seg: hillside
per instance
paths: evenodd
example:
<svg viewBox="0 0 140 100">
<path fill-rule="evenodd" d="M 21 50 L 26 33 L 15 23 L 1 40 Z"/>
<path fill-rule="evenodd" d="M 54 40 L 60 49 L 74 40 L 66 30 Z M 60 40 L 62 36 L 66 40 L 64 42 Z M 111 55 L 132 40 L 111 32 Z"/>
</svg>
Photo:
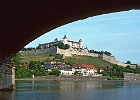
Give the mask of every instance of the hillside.
<svg viewBox="0 0 140 100">
<path fill-rule="evenodd" d="M 108 65 L 108 69 L 109 68 L 113 67 L 110 65 L 110 63 L 100 59 L 100 58 L 88 56 L 74 56 L 72 57 L 67 57 L 65 58 L 65 62 L 69 62 L 77 64 L 84 64 L 82 63 L 87 64 L 91 64 L 95 66 L 96 68 L 100 67 L 101 68 L 107 68 Z"/>
<path fill-rule="evenodd" d="M 96 68 L 100 67 L 105 68 L 107 68 L 108 65 L 109 68 L 112 67 L 109 62 L 104 61 L 99 58 L 95 57 L 85 56 L 76 56 L 76 55 L 71 57 L 67 57 L 63 60 L 68 63 L 69 61 L 72 65 L 73 63 L 78 64 L 84 64 L 82 63 L 87 64 L 91 64 L 95 66 Z M 21 55 L 20 59 L 21 57 L 21 62 L 38 61 L 47 61 L 51 60 L 49 61 L 53 60 L 54 56 L 50 56 L 49 54 L 45 53 L 41 53 L 39 54 L 35 54 Z"/>
<path fill-rule="evenodd" d="M 54 56 L 51 56 L 47 53 L 40 53 L 38 54 L 32 54 L 22 55 L 20 56 L 21 60 L 21 62 L 26 63 L 24 62 L 37 61 L 42 61 L 40 62 L 48 60 L 53 60 Z"/>
</svg>

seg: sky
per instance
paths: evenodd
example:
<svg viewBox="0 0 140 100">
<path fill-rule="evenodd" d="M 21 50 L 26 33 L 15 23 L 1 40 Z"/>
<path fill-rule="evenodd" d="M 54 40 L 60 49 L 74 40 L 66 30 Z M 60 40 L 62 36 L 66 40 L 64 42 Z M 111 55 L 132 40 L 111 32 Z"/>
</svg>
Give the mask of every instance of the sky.
<svg viewBox="0 0 140 100">
<path fill-rule="evenodd" d="M 83 42 L 83 47 L 87 47 L 90 51 L 90 49 L 98 51 L 108 51 L 112 53 L 118 61 L 122 62 L 131 61 L 131 63 L 136 64 L 136 63 L 140 64 L 140 10 L 128 10 L 130 11 L 125 11 L 113 13 L 105 14 L 100 15 L 91 17 L 81 20 L 76 21 L 59 27 L 49 32 L 48 32 L 31 42 L 27 45 L 24 47 L 34 47 L 38 46 L 39 42 L 41 44 L 51 42 L 56 38 L 59 40 L 60 40 L 66 35 L 69 40 L 76 41 L 78 42 L 81 38 Z"/>
</svg>

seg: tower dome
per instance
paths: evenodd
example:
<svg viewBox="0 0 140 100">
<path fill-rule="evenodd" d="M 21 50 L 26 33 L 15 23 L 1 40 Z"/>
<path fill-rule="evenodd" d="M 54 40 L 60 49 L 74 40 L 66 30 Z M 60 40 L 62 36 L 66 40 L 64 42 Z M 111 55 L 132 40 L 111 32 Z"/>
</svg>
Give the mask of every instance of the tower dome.
<svg viewBox="0 0 140 100">
<path fill-rule="evenodd" d="M 81 38 L 79 41 L 80 42 L 82 42 Z"/>
<path fill-rule="evenodd" d="M 53 41 L 57 42 L 59 40 L 57 38 Z"/>
<path fill-rule="evenodd" d="M 68 39 L 65 34 L 63 38 L 64 39 Z"/>
</svg>

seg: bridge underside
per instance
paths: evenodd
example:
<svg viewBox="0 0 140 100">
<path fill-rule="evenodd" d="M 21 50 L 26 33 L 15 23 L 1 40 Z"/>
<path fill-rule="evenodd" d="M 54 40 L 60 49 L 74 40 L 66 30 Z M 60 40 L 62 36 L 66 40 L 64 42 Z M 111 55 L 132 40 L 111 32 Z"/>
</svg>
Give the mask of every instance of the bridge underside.
<svg viewBox="0 0 140 100">
<path fill-rule="evenodd" d="M 4 1 L 0 1 L 0 6 L 1 10 L 0 11 L 1 15 L 0 20 L 1 27 L 0 28 L 0 45 L 1 43 L 0 50 L 0 66 L 4 68 L 6 64 L 15 53 L 17 52 L 27 44 L 41 35 L 51 30 L 67 23 L 82 19 L 92 16 L 108 13 L 122 11 L 134 9 L 139 9 L 140 7 L 139 1 L 137 0 L 130 1 L 130 0 L 126 2 L 123 0 L 72 0 L 40 0 L 25 0 L 9 1 L 9 2 L 2 0 Z"/>
</svg>

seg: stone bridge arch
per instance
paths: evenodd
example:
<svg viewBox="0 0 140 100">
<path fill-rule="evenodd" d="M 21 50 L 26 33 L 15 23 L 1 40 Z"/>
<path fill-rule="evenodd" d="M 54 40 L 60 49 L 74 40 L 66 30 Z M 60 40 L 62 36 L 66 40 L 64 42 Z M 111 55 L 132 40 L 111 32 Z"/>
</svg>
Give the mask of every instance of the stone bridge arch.
<svg viewBox="0 0 140 100">
<path fill-rule="evenodd" d="M 24 0 L 6 1 L 2 0 L 4 1 L 0 1 L 0 14 L 1 12 L 0 21 L 1 26 L 0 29 L 0 68 L 4 68 L 9 61 L 12 56 L 27 44 L 41 35 L 51 30 L 60 26 L 71 22 L 89 17 L 107 13 L 122 11 L 134 9 L 138 9 L 140 8 L 140 4 L 138 0 L 131 0 L 127 1 L 121 0 L 43 0 L 39 1 L 31 0 Z"/>
</svg>

